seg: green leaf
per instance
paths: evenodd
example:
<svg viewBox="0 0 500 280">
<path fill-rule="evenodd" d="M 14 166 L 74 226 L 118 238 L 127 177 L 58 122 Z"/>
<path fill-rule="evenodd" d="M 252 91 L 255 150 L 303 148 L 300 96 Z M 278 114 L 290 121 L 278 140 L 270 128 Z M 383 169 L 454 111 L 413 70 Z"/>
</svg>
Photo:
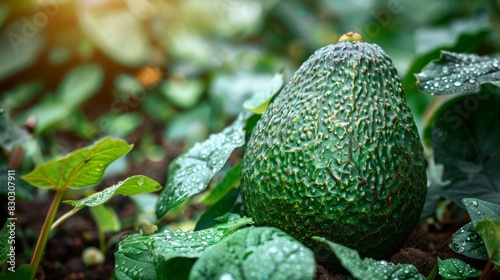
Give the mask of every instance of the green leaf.
<svg viewBox="0 0 500 280">
<path fill-rule="evenodd" d="M 383 260 L 381 261 L 374 260 L 370 258 L 361 259 L 357 251 L 351 249 L 342 245 L 329 241 L 322 237 L 312 237 L 316 240 L 325 243 L 331 248 L 335 255 L 340 261 L 343 267 L 347 269 L 355 279 L 363 280 L 366 279 L 380 280 L 387 279 L 397 279 L 404 280 L 417 279 L 424 280 L 425 278 L 413 265 L 407 264 L 400 264 L 396 265 Z"/>
<path fill-rule="evenodd" d="M 481 275 L 481 271 L 471 266 L 463 261 L 459 259 L 453 258 L 442 260 L 438 257 L 439 274 L 441 275 L 443 279 L 462 279 L 464 280 L 468 278 L 474 277 L 478 277 Z"/>
<path fill-rule="evenodd" d="M 17 109 L 29 102 L 35 99 L 37 94 L 41 92 L 43 88 L 43 84 L 41 80 L 33 80 L 35 81 L 25 82 L 6 92 L 0 99 L 7 109 L 8 108 L 13 109 Z"/>
<path fill-rule="evenodd" d="M 0 265 L 4 264 L 8 259 L 9 261 L 9 254 L 11 253 L 10 248 L 15 244 L 11 243 L 15 240 L 14 239 L 10 239 L 10 232 L 15 229 L 15 221 L 7 220 L 2 228 L 0 232 Z M 15 257 L 15 251 L 14 253 L 14 259 Z M 11 266 L 9 263 L 9 267 Z M 13 229 L 12 227 L 13 224 Z M 15 265 L 15 260 L 14 263 Z"/>
<path fill-rule="evenodd" d="M 295 239 L 281 230 L 270 227 L 250 227 L 236 232 L 210 248 L 204 253 L 200 257 L 193 267 L 190 274 L 190 279 L 309 279 L 313 279 L 315 275 L 315 265 L 314 254 L 311 250 Z"/>
<path fill-rule="evenodd" d="M 500 247 L 499 249 L 500 241 L 500 220 L 487 219 L 477 222 L 475 229 L 483 240 L 488 254 L 492 259 L 493 263 L 498 270 L 500 270 Z"/>
<path fill-rule="evenodd" d="M 109 137 L 105 137 L 91 146 L 79 149 L 63 157 L 55 159 L 37 166 L 33 171 L 26 175 L 22 176 L 22 179 L 35 186 L 45 188 L 50 188 L 54 187 L 58 190 L 64 190 L 67 188 L 81 188 L 99 183 L 103 176 L 105 170 L 109 164 L 130 151 L 133 145 L 128 145 L 125 141 Z"/>
<path fill-rule="evenodd" d="M 1 40 L 0 41 L 0 81 L 8 77 L 25 69 L 33 64 L 43 49 L 44 45 L 44 38 L 40 28 L 31 22 L 27 17 L 23 17 L 12 22 L 6 27 L 0 35 Z"/>
<path fill-rule="evenodd" d="M 244 217 L 239 219 L 233 220 L 227 223 L 220 224 L 212 228 L 200 231 L 189 231 L 185 232 L 178 230 L 172 232 L 168 230 L 150 235 L 142 236 L 135 234 L 131 235 L 119 243 L 119 246 L 115 256 L 116 261 L 115 272 L 119 279 L 156 279 L 156 275 L 173 275 L 171 271 L 164 271 L 173 265 L 169 262 L 179 258 L 197 258 L 208 248 L 218 242 L 224 237 L 241 227 L 252 223 L 252 219 Z"/>
<path fill-rule="evenodd" d="M 261 84 L 259 89 L 248 99 L 243 102 L 243 108 L 244 108 L 256 114 L 263 114 L 267 108 L 271 100 L 279 91 L 283 85 L 284 81 L 284 77 L 282 73 L 277 73 L 266 83 Z"/>
<path fill-rule="evenodd" d="M 197 104 L 201 97 L 204 89 L 204 85 L 202 81 L 198 79 L 173 78 L 164 82 L 160 85 L 160 90 L 165 97 L 174 105 L 180 107 L 184 109 L 190 108 Z"/>
<path fill-rule="evenodd" d="M 233 210 L 237 204 L 238 195 L 240 194 L 238 189 L 233 189 L 226 195 L 201 215 L 196 224 L 195 230 L 199 230 L 209 228 L 217 224 L 217 218 L 221 217 L 224 214 L 229 212 Z"/>
<path fill-rule="evenodd" d="M 121 224 L 118 216 L 116 212 L 111 207 L 103 205 L 98 205 L 89 209 L 94 220 L 97 225 L 99 231 L 104 233 L 107 232 L 118 232 L 121 228 Z"/>
<path fill-rule="evenodd" d="M 84 4 L 78 6 L 77 12 L 79 22 L 81 27 L 93 44 L 99 48 L 110 57 L 119 63 L 129 66 L 136 66 L 141 65 L 147 62 L 150 56 L 150 44 L 146 33 L 141 26 L 140 20 L 126 9 L 92 9 Z"/>
<path fill-rule="evenodd" d="M 460 206 L 462 198 L 472 197 L 500 204 L 500 153 L 500 119 L 500 107 L 496 104 L 500 104 L 500 93 L 490 94 L 471 95 L 459 100 L 443 111 L 436 122 L 432 132 L 435 163 L 444 165 L 443 181 L 450 181 L 449 185 L 442 189 L 441 195 L 450 199 Z"/>
<path fill-rule="evenodd" d="M 143 193 L 147 193 L 156 191 L 162 188 L 160 184 L 154 180 L 146 176 L 142 175 L 135 175 L 110 187 L 79 200 L 69 200 L 63 201 L 64 203 L 71 204 L 75 207 L 78 208 L 86 206 L 91 207 L 95 207 L 102 204 L 106 202 L 114 196 L 119 195 L 130 196 Z"/>
<path fill-rule="evenodd" d="M 104 73 L 101 67 L 97 65 L 90 64 L 76 67 L 69 71 L 64 77 L 58 89 L 57 96 L 59 99 L 65 106 L 74 107 L 80 106 L 84 102 L 97 93 L 101 86 L 104 78 Z"/>
<path fill-rule="evenodd" d="M 465 198 L 461 201 L 467 210 L 471 219 L 472 224 L 476 227 L 478 222 L 486 218 L 491 219 L 500 220 L 500 204 L 493 203 L 474 198 Z"/>
<path fill-rule="evenodd" d="M 168 180 L 166 186 L 162 192 L 158 201 L 156 213 L 157 217 L 161 218 L 170 210 L 184 201 L 191 196 L 203 191 L 213 176 L 222 168 L 234 149 L 243 145 L 245 134 L 243 129 L 245 124 L 245 114 L 242 113 L 232 125 L 226 128 L 221 133 L 213 134 L 204 142 L 195 144 L 189 151 L 175 159 L 170 165 L 168 173 Z"/>
<path fill-rule="evenodd" d="M 280 82 L 280 74 L 273 75 L 256 73 L 247 71 L 240 71 L 235 74 L 229 75 L 219 75 L 214 78 L 209 88 L 209 93 L 211 98 L 216 101 L 220 101 L 225 112 L 229 113 L 231 115 L 235 115 L 239 113 L 243 105 L 248 99 L 253 97 L 253 101 L 247 101 L 247 107 L 254 109 L 254 107 L 258 107 L 262 102 L 265 103 L 266 95 L 270 94 L 269 100 L 275 92 L 281 87 Z M 264 103 L 262 105 L 262 109 L 268 107 Z"/>
<path fill-rule="evenodd" d="M 10 176 L 8 171 L 11 170 L 7 165 L 0 165 L 0 182 L 6 182 L 1 184 L 0 185 L 0 195 L 8 196 L 9 188 L 8 181 L 15 182 L 15 197 L 26 200 L 32 200 L 34 196 L 34 187 L 26 182 L 21 180 L 17 180 L 19 175 L 17 171 L 14 177 Z"/>
<path fill-rule="evenodd" d="M 24 146 L 31 138 L 27 131 L 23 129 L 13 122 L 10 117 L 6 109 L 0 106 L 0 146 L 6 150 L 11 152 L 15 145 Z"/>
<path fill-rule="evenodd" d="M 484 245 L 484 242 L 474 229 L 474 225 L 470 222 L 462 227 L 452 235 L 452 242 L 448 245 L 453 251 L 471 258 L 482 260 L 488 260 L 488 255 L 486 249 Z"/>
<path fill-rule="evenodd" d="M 226 174 L 222 181 L 212 188 L 208 194 L 202 199 L 201 199 L 200 203 L 206 205 L 213 205 L 221 199 L 235 187 L 239 185 L 240 181 L 241 161 L 229 170 Z"/>
<path fill-rule="evenodd" d="M 431 62 L 423 68 L 421 72 L 417 76 L 419 89 L 427 93 L 435 95 L 439 95 L 463 93 L 479 93 L 482 85 L 491 84 L 499 88 L 500 84 L 500 61 L 497 57 L 487 56 L 479 56 L 475 54 L 471 54 L 455 53 L 446 51 L 442 51 L 440 60 Z"/>
</svg>

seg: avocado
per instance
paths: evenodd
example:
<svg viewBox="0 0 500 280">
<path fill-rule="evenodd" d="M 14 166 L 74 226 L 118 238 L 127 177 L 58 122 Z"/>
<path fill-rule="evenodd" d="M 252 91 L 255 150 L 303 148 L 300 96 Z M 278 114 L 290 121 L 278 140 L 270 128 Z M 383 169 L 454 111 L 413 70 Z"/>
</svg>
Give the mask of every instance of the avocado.
<svg viewBox="0 0 500 280">
<path fill-rule="evenodd" d="M 364 42 L 360 36 L 351 32 L 341 37 L 339 42 L 319 49 L 306 60 L 295 73 L 293 77 L 272 102 L 252 131 L 243 160 L 241 175 L 241 190 L 247 215 L 251 216 L 257 225 L 277 227 L 310 246 L 317 254 L 317 260 L 325 262 L 335 262 L 335 258 L 321 245 L 312 240 L 311 236 L 319 236 L 359 251 L 362 256 L 379 259 L 388 257 L 402 245 L 418 222 L 426 196 L 426 168 L 422 145 L 411 113 L 405 102 L 403 88 L 392 61 L 378 45 Z"/>
</svg>

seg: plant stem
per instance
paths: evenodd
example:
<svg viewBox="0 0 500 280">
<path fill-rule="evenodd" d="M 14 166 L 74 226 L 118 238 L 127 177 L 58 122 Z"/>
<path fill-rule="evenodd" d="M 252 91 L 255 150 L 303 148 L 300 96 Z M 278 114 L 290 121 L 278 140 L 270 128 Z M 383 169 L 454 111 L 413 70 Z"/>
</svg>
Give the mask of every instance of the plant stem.
<svg viewBox="0 0 500 280">
<path fill-rule="evenodd" d="M 75 214 L 84 207 L 76 207 L 74 208 L 63 215 L 57 220 L 52 224 L 50 231 L 52 231 L 57 227 L 63 222 L 67 219 Z"/>
<path fill-rule="evenodd" d="M 34 251 L 33 257 L 30 263 L 31 269 L 31 279 L 34 279 L 44 252 L 50 232 L 52 223 L 53 223 L 55 217 L 64 193 L 64 190 L 56 190 L 56 193 L 54 197 L 48 213 L 47 214 L 46 218 L 42 227 L 41 232 Z"/>
</svg>

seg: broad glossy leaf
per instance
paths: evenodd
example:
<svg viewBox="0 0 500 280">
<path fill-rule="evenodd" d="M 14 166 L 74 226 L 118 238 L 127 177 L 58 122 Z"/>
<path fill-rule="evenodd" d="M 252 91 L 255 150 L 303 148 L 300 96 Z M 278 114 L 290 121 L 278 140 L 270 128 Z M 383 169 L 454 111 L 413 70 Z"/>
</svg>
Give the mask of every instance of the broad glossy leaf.
<svg viewBox="0 0 500 280">
<path fill-rule="evenodd" d="M 160 184 L 154 180 L 146 176 L 140 175 L 135 175 L 124 180 L 116 184 L 101 191 L 79 200 L 67 200 L 62 202 L 66 203 L 71 204 L 75 207 L 79 208 L 84 206 L 93 207 L 100 205 L 106 202 L 114 196 L 119 195 L 130 196 L 143 193 L 147 193 L 156 191 L 162 188 Z"/>
<path fill-rule="evenodd" d="M 496 220 L 487 218 L 476 223 L 475 229 L 483 240 L 489 257 L 493 256 L 492 259 L 494 265 L 496 266 L 497 270 L 500 270 L 500 220 L 496 219 Z"/>
<path fill-rule="evenodd" d="M 0 106 L 0 146 L 6 150 L 11 152 L 15 145 L 24 146 L 31 138 L 27 131 L 18 126 L 17 124 L 12 121 L 6 109 Z"/>
<path fill-rule="evenodd" d="M 194 265 L 191 271 L 190 279 L 301 279 L 313 279 L 315 274 L 315 266 L 314 253 L 308 248 L 294 238 L 282 231 L 278 229 L 270 227 L 252 227 L 240 230 L 229 236 L 207 250 Z"/>
<path fill-rule="evenodd" d="M 57 96 L 64 106 L 74 107 L 79 106 L 93 95 L 97 93 L 101 86 L 104 78 L 104 73 L 101 67 L 93 64 L 79 66 L 71 70 L 64 76 L 63 80 L 58 89 Z"/>
<path fill-rule="evenodd" d="M 481 90 L 481 85 L 488 84 L 498 87 L 500 86 L 500 61 L 498 57 L 486 56 L 479 56 L 475 54 L 471 54 L 455 53 L 446 51 L 442 51 L 440 60 L 430 62 L 417 76 L 419 89 L 430 94 L 440 95 L 462 93 L 477 93 Z"/>
<path fill-rule="evenodd" d="M 172 231 L 165 230 L 164 232 L 141 236 L 137 234 L 131 235 L 124 240 L 120 242 L 118 250 L 115 254 L 116 263 L 115 272 L 119 279 L 154 279 L 159 274 L 172 276 L 173 271 L 165 271 L 170 267 L 169 262 L 179 258 L 198 258 L 206 249 L 220 241 L 223 237 L 233 232 L 243 225 L 252 224 L 252 219 L 244 217 L 245 218 L 235 219 L 227 223 L 220 224 L 212 228 L 200 231 L 188 231 L 184 232 L 180 230 Z"/>
<path fill-rule="evenodd" d="M 33 64 L 44 47 L 44 38 L 42 30 L 31 22 L 27 16 L 12 22 L 0 33 L 0 55 L 0 81 L 18 72 L 23 70 Z"/>
<path fill-rule="evenodd" d="M 248 99 L 244 101 L 242 107 L 256 114 L 263 114 L 267 108 L 271 100 L 279 91 L 283 85 L 284 81 L 284 77 L 282 73 L 277 73 L 266 83 L 261 84 L 259 89 L 255 91 L 255 93 Z"/>
<path fill-rule="evenodd" d="M 221 198 L 218 202 L 214 204 L 207 210 L 202 214 L 196 223 L 195 230 L 200 230 L 204 229 L 209 228 L 217 224 L 217 218 L 221 217 L 222 215 L 231 211 L 238 205 L 237 202 L 238 196 L 240 193 L 238 189 L 232 189 L 228 194 Z"/>
<path fill-rule="evenodd" d="M 461 199 L 468 197 L 472 197 L 500 204 L 500 153 L 500 106 L 500 93 L 491 94 L 471 95 L 459 100 L 451 106 L 444 110 L 434 125 L 432 137 L 435 162 L 444 166 L 443 181 L 450 181 L 449 185 L 442 189 L 441 195 L 454 201 L 457 205 L 461 205 Z"/>
<path fill-rule="evenodd" d="M 453 258 L 442 260 L 438 257 L 438 261 L 439 273 L 443 279 L 447 280 L 456 279 L 462 279 L 464 280 L 468 278 L 474 277 L 478 277 L 481 275 L 481 271 L 471 266 L 463 261 L 459 259 Z"/>
<path fill-rule="evenodd" d="M 201 204 L 208 205 L 213 205 L 221 199 L 229 192 L 240 183 L 241 160 L 237 165 L 233 167 L 228 171 L 224 177 L 221 182 L 214 186 L 207 195 L 200 202 Z"/>
<path fill-rule="evenodd" d="M 97 225 L 99 232 L 105 233 L 106 232 L 118 232 L 121 228 L 121 224 L 118 216 L 116 212 L 111 207 L 104 205 L 98 205 L 89 209 L 94 220 Z"/>
<path fill-rule="evenodd" d="M 92 9 L 82 4 L 77 8 L 79 22 L 82 29 L 93 43 L 110 57 L 119 63 L 129 66 L 136 66 L 146 63 L 150 55 L 150 44 L 145 31 L 142 29 L 140 21 L 131 12 L 126 9 L 108 9 L 104 10 L 98 9 Z"/>
<path fill-rule="evenodd" d="M 474 226 L 471 221 L 462 227 L 452 235 L 452 242 L 448 245 L 453 251 L 471 258 L 482 260 L 488 260 L 488 255 L 482 239 L 477 233 L 474 229 Z"/>
<path fill-rule="evenodd" d="M 67 188 L 81 188 L 99 183 L 103 176 L 105 170 L 109 164 L 130 151 L 133 145 L 128 145 L 125 141 L 109 137 L 105 137 L 89 147 L 79 149 L 63 157 L 55 159 L 39 165 L 30 173 L 21 177 L 26 181 L 35 186 L 45 188 L 50 188 L 54 187 L 60 190 L 64 190 Z"/>
<path fill-rule="evenodd" d="M 168 175 L 168 180 L 166 186 L 162 192 L 158 201 L 156 213 L 157 217 L 161 218 L 170 210 L 184 201 L 191 196 L 196 194 L 204 190 L 211 179 L 224 165 L 234 149 L 243 145 L 245 141 L 245 133 L 243 129 L 245 124 L 245 114 L 241 113 L 232 125 L 226 128 L 221 133 L 213 134 L 204 142 L 195 144 L 189 151 L 175 159 L 170 165 Z"/>
<path fill-rule="evenodd" d="M 357 251 L 336 243 L 329 241 L 322 237 L 314 237 L 312 238 L 326 244 L 330 247 L 340 261 L 343 267 L 347 269 L 355 279 L 363 280 L 368 279 L 380 280 L 385 279 L 395 279 L 406 280 L 415 279 L 424 280 L 425 278 L 413 265 L 407 264 L 400 264 L 396 265 L 383 260 L 379 261 L 369 258 L 361 259 Z"/>
<path fill-rule="evenodd" d="M 487 218 L 489 219 L 500 220 L 500 204 L 493 203 L 474 198 L 463 198 L 462 202 L 467 210 L 471 219 L 472 223 L 475 227 L 479 221 Z"/>
</svg>

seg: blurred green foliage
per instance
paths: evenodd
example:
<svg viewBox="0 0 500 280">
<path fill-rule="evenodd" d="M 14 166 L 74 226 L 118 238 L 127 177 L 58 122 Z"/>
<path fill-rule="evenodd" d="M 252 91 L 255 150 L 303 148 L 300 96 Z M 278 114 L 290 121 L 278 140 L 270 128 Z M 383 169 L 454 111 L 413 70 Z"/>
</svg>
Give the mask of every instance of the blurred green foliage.
<svg viewBox="0 0 500 280">
<path fill-rule="evenodd" d="M 408 101 L 421 131 L 426 123 L 426 112 L 434 98 L 419 92 L 414 77 L 429 61 L 439 57 L 439 50 L 485 54 L 495 53 L 500 47 L 500 17 L 500 0 L 459 1 L 365 0 L 348 1 L 322 0 L 315 1 L 295 0 L 155 0 L 145 1 L 123 0 L 8 0 L 0 2 L 0 102 L 13 119 L 3 127 L 23 126 L 35 135 L 26 143 L 26 137 L 18 138 L 25 151 L 23 161 L 16 166 L 11 150 L 14 139 L 9 139 L 8 147 L 1 143 L 4 152 L 0 164 L 28 168 L 106 135 L 120 137 L 141 146 L 132 153 L 148 152 L 144 155 L 131 155 L 135 159 L 157 161 L 171 153 L 164 148 L 168 143 L 182 142 L 184 149 L 207 138 L 209 133 L 222 130 L 242 109 L 242 103 L 276 73 L 282 72 L 286 83 L 297 67 L 318 48 L 335 42 L 344 32 L 357 31 L 366 41 L 379 44 L 392 59 L 402 79 Z M 161 183 L 165 177 L 156 177 Z"/>
</svg>

